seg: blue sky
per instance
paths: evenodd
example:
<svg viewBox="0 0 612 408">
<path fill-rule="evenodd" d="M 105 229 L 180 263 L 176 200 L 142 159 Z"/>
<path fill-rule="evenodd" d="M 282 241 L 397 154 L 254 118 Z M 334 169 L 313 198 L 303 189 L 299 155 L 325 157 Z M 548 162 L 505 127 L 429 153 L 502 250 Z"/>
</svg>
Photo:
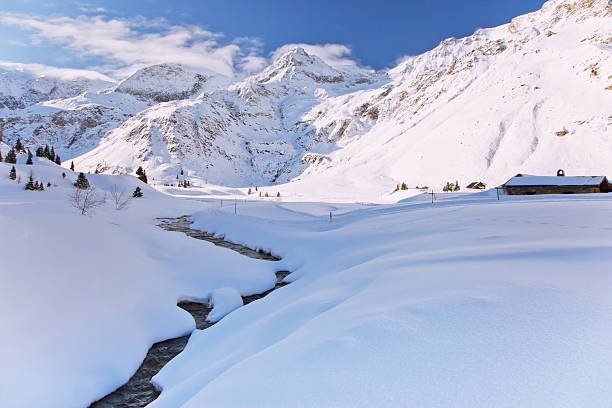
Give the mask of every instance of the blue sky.
<svg viewBox="0 0 612 408">
<path fill-rule="evenodd" d="M 311 50 L 333 63 L 355 63 L 377 69 L 393 66 L 402 56 L 419 54 L 435 47 L 443 38 L 469 36 L 476 28 L 496 26 L 508 22 L 512 17 L 539 9 L 544 0 L 492 1 L 488 0 L 390 1 L 355 0 L 349 1 L 300 0 L 296 1 L 256 0 L 180 0 L 170 1 L 148 0 L 137 1 L 121 0 L 96 1 L 0 0 L 0 61 L 34 63 L 73 68 L 91 68 L 116 77 L 124 75 L 135 68 L 167 59 L 197 68 L 212 70 L 230 76 L 258 70 L 285 44 L 312 44 Z"/>
</svg>

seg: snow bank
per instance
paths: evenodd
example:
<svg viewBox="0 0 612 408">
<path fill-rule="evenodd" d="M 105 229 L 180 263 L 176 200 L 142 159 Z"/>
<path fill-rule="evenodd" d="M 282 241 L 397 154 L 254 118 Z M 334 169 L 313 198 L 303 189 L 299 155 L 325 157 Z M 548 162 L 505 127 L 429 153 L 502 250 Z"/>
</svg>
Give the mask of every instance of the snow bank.
<svg viewBox="0 0 612 408">
<path fill-rule="evenodd" d="M 164 231 L 155 226 L 155 217 L 181 215 L 202 207 L 201 203 L 178 200 L 167 197 L 130 176 L 111 176 L 88 174 L 87 179 L 103 194 L 116 185 L 130 195 L 136 186 L 141 187 L 145 197 L 132 200 L 128 211 L 116 211 L 109 201 L 90 216 L 80 216 L 69 204 L 68 197 L 77 174 L 47 161 L 47 165 L 15 165 L 22 184 L 8 179 L 10 165 L 0 162 L 0 260 L 0 320 L 2 324 L 1 348 L 6 351 L 0 376 L 0 407 L 35 407 L 82 408 L 123 384 L 137 368 L 152 343 L 188 333 L 195 329 L 195 323 L 189 314 L 175 305 L 180 297 L 200 297 L 219 288 L 230 287 L 245 295 L 267 290 L 275 285 L 275 263 L 250 259 L 226 249 L 176 233 Z M 24 191 L 24 183 L 31 170 L 36 179 L 53 185 L 44 191 Z"/>
<path fill-rule="evenodd" d="M 612 227 L 600 221 L 612 218 L 611 194 L 511 198 L 499 201 L 488 193 L 456 196 L 434 204 L 411 202 L 390 206 L 356 207 L 324 204 L 255 203 L 242 207 L 242 215 L 230 216 L 234 209 L 202 211 L 194 215 L 194 226 L 224 234 L 230 240 L 267 248 L 283 255 L 293 283 L 233 312 L 210 329 L 194 333 L 186 349 L 154 378 L 165 389 L 151 407 L 195 407 L 205 405 L 229 407 L 296 407 L 327 406 L 342 407 L 401 406 L 440 407 L 521 406 L 606 407 L 612 397 L 609 381 L 612 371 L 612 354 L 608 345 L 612 330 L 612 275 Z M 327 217 L 331 207 L 335 215 L 332 224 Z"/>
<path fill-rule="evenodd" d="M 240 307 L 243 306 L 243 301 L 241 295 L 233 288 L 228 287 L 217 289 L 209 295 L 209 303 L 214 307 L 207 317 L 206 320 L 210 322 L 217 322 L 231 312 Z"/>
</svg>

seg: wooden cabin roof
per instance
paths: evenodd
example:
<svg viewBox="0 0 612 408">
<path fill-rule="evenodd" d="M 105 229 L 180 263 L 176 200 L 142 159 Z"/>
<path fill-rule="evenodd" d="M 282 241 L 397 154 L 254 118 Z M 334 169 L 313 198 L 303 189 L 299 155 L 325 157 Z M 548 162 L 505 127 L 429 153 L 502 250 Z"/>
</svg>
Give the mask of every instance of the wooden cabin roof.
<svg viewBox="0 0 612 408">
<path fill-rule="evenodd" d="M 503 185 L 508 187 L 519 186 L 599 186 L 603 181 L 607 181 L 606 176 L 541 176 L 527 175 L 523 174 L 523 175 L 513 177 Z"/>
</svg>

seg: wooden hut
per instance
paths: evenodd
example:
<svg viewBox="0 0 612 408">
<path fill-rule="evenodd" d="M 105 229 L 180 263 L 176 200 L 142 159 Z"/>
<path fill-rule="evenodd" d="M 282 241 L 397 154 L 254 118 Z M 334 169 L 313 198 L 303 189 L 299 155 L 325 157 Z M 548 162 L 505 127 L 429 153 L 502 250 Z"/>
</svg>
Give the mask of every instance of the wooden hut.
<svg viewBox="0 0 612 408">
<path fill-rule="evenodd" d="M 482 182 L 478 181 L 477 182 L 473 182 L 467 185 L 466 189 L 475 189 L 482 190 L 486 189 L 486 184 Z"/>
<path fill-rule="evenodd" d="M 605 176 L 565 176 L 563 170 L 559 170 L 556 176 L 538 176 L 522 174 L 518 174 L 512 178 L 502 186 L 507 195 L 524 195 L 547 194 L 572 194 L 595 193 L 603 193 L 612 191 L 612 187 Z"/>
</svg>

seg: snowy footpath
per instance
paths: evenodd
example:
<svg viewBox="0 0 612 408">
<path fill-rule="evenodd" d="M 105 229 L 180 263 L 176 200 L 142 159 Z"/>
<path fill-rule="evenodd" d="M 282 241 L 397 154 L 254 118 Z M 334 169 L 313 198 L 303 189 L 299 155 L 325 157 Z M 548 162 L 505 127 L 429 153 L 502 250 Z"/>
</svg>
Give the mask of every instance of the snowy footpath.
<svg viewBox="0 0 612 408">
<path fill-rule="evenodd" d="M 193 333 L 185 349 L 152 379 L 163 391 L 150 407 L 568 407 L 607 407 L 612 399 L 612 203 L 612 194 L 496 198 L 495 193 L 445 195 L 433 204 L 418 196 L 393 205 L 261 202 L 246 202 L 236 208 L 218 206 L 218 202 L 171 198 L 143 185 L 144 198 L 134 199 L 126 211 L 116 211 L 108 204 L 85 218 L 70 208 L 66 198 L 77 174 L 55 167 L 17 165 L 23 180 L 31 167 L 40 179 L 57 184 L 43 192 L 28 192 L 6 176 L 11 166 L 0 163 L 1 344 L 6 355 L 0 375 L 0 407 L 83 407 L 123 384 L 137 368 L 151 343 L 191 332 L 196 326 L 188 313 L 176 306 L 178 299 L 236 292 L 244 296 L 274 287 L 276 270 L 290 270 L 290 284 L 223 317 L 215 326 Z M 156 227 L 155 217 L 173 217 L 192 214 L 192 228 L 226 236 L 228 240 L 269 251 L 284 258 L 276 262 L 251 259 L 214 245 Z M 132 191 L 139 181 L 129 176 L 87 175 L 101 192 L 115 185 Z"/>
</svg>

